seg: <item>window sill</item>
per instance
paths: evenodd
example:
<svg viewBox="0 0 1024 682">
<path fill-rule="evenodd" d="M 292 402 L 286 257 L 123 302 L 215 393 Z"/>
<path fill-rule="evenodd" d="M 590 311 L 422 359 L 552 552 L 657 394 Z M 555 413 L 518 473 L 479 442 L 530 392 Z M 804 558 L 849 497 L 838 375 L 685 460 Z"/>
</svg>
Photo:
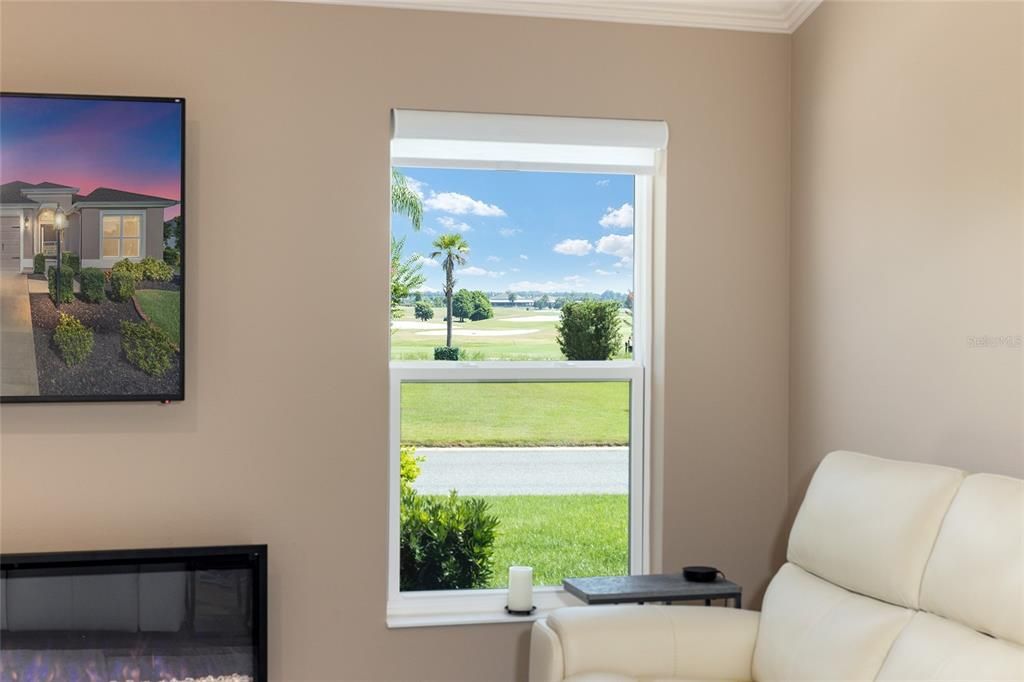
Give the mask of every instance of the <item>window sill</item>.
<svg viewBox="0 0 1024 682">
<path fill-rule="evenodd" d="M 547 616 L 554 610 L 565 606 L 582 605 L 582 602 L 558 587 L 535 588 L 536 611 L 528 616 L 509 615 L 504 609 L 506 601 L 506 590 L 447 591 L 424 593 L 403 593 L 389 602 L 386 621 L 388 629 L 424 627 L 439 627 L 461 625 L 528 623 Z"/>
</svg>

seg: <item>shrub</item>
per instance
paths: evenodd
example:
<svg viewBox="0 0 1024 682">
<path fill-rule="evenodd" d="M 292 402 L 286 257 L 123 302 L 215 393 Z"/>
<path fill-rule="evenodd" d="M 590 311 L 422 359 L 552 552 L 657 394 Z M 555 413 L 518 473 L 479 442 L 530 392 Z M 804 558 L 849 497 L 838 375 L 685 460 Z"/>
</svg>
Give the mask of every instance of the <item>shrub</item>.
<svg viewBox="0 0 1024 682">
<path fill-rule="evenodd" d="M 91 354 L 94 344 L 93 332 L 74 316 L 61 312 L 59 316 L 59 320 L 54 333 L 54 341 L 67 365 L 72 366 L 78 364 Z"/>
<path fill-rule="evenodd" d="M 123 270 L 112 272 L 110 278 L 112 298 L 117 301 L 128 301 L 135 293 L 135 280 L 131 272 Z"/>
<path fill-rule="evenodd" d="M 80 272 L 79 276 L 82 296 L 87 302 L 94 303 L 99 303 L 105 299 L 105 277 L 103 271 L 97 268 L 83 268 Z"/>
<path fill-rule="evenodd" d="M 62 267 L 60 271 L 61 281 L 60 301 L 57 300 L 56 284 L 57 282 L 57 268 L 54 266 L 50 266 L 47 272 L 48 286 L 50 296 L 55 304 L 68 303 L 74 301 L 73 285 L 74 279 L 74 273 L 69 267 Z"/>
<path fill-rule="evenodd" d="M 477 321 L 493 317 L 493 309 L 485 293 L 481 291 L 473 291 L 461 289 L 455 293 L 453 298 L 452 311 L 454 316 L 459 317 L 461 322 L 468 318 L 473 321 Z"/>
<path fill-rule="evenodd" d="M 474 304 L 474 308 L 470 316 L 471 321 L 477 321 L 492 318 L 494 314 L 491 304 L 486 294 L 481 291 L 473 291 Z"/>
<path fill-rule="evenodd" d="M 62 252 L 62 269 L 66 267 L 71 269 L 76 274 L 78 274 L 81 268 L 81 260 L 79 255 L 73 252 Z"/>
<path fill-rule="evenodd" d="M 177 248 L 171 247 L 165 247 L 163 253 L 163 261 L 172 267 L 180 265 L 180 252 Z"/>
<path fill-rule="evenodd" d="M 562 352 L 568 360 L 608 360 L 618 351 L 620 340 L 620 332 L 619 303 L 612 301 L 578 301 L 564 303 L 560 321 L 556 327 L 557 334 L 556 339 Z"/>
<path fill-rule="evenodd" d="M 46 270 L 45 265 L 45 261 L 46 259 L 44 253 L 36 253 L 33 259 L 33 274 L 44 274 Z"/>
<path fill-rule="evenodd" d="M 468 589 L 485 587 L 493 574 L 493 548 L 499 521 L 489 510 L 489 504 L 482 498 L 459 498 L 455 490 L 445 497 L 421 496 L 411 490 L 402 495 L 400 518 L 400 586 L 402 590 Z"/>
<path fill-rule="evenodd" d="M 419 301 L 415 303 L 414 310 L 414 314 L 417 319 L 425 321 L 432 319 L 434 315 L 434 310 L 426 301 Z"/>
<path fill-rule="evenodd" d="M 400 446 L 400 491 L 403 496 L 408 492 L 414 492 L 412 485 L 422 472 L 419 465 L 424 459 L 415 455 L 415 447 L 411 446 Z"/>
<path fill-rule="evenodd" d="M 165 333 L 158 328 L 148 323 L 138 323 L 123 321 L 121 325 L 121 345 L 129 362 L 146 373 L 155 376 L 162 376 L 170 368 L 172 354 L 174 350 L 172 343 Z"/>
<path fill-rule="evenodd" d="M 149 281 L 160 281 L 164 282 L 169 281 L 173 278 L 174 272 L 173 267 L 162 260 L 158 260 L 150 257 L 146 257 L 141 260 L 138 265 L 142 273 L 142 279 Z"/>
<path fill-rule="evenodd" d="M 111 270 L 112 277 L 122 273 L 129 275 L 132 279 L 134 283 L 140 282 L 143 278 L 143 268 L 141 263 L 137 263 L 127 259 L 122 259 L 115 263 Z"/>
<path fill-rule="evenodd" d="M 456 347 L 443 346 L 434 348 L 434 360 L 455 361 L 459 361 L 459 353 L 460 349 Z"/>
</svg>

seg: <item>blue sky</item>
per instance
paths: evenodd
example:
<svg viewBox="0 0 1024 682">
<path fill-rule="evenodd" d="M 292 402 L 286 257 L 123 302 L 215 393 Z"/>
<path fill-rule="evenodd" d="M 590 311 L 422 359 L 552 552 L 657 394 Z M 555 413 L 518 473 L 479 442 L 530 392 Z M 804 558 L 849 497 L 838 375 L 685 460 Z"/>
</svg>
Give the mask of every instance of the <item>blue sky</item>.
<svg viewBox="0 0 1024 682">
<path fill-rule="evenodd" d="M 457 287 L 488 291 L 601 292 L 611 290 L 625 293 L 633 288 L 632 242 L 633 226 L 634 180 L 633 176 L 535 172 L 405 168 L 401 169 L 424 200 L 425 210 L 422 231 L 414 232 L 407 218 L 395 215 L 391 220 L 395 237 L 408 236 L 404 253 L 430 256 L 432 239 L 444 232 L 461 232 L 471 247 L 467 265 L 457 273 Z M 425 290 L 436 291 L 442 287 L 443 272 L 437 263 L 424 259 Z"/>
<path fill-rule="evenodd" d="M 50 182 L 78 187 L 83 195 L 101 186 L 178 200 L 180 196 L 181 172 L 181 104 L 176 102 L 24 97 L 6 95 L 0 98 L 0 148 L 4 157 L 0 169 L 0 184 L 18 180 L 31 183 Z M 180 204 L 165 210 L 165 219 L 180 214 Z"/>
</svg>

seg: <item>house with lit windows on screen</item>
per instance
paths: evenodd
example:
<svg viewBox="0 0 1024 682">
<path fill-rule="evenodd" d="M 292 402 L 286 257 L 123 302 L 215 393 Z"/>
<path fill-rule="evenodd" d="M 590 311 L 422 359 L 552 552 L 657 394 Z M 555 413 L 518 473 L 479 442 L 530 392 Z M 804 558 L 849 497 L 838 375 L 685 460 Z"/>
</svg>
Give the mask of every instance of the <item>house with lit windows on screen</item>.
<svg viewBox="0 0 1024 682">
<path fill-rule="evenodd" d="M 79 254 L 82 267 L 110 268 L 120 259 L 140 260 L 145 257 L 162 258 L 164 246 L 164 209 L 178 204 L 176 200 L 100 186 L 86 195 L 79 194 L 80 188 L 48 182 L 33 184 L 17 180 L 0 185 L 0 226 L 2 254 L 1 270 L 31 270 L 35 254 L 42 253 L 48 258 L 56 258 L 58 228 L 62 219 L 66 221 L 61 240 L 61 249 Z"/>
</svg>

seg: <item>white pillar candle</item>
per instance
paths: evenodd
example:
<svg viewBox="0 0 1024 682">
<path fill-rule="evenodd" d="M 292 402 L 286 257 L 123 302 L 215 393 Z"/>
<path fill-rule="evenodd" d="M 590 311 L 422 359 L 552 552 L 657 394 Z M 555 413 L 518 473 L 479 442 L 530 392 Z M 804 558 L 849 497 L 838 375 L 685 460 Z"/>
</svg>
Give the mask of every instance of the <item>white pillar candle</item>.
<svg viewBox="0 0 1024 682">
<path fill-rule="evenodd" d="M 511 566 L 509 570 L 507 604 L 509 611 L 530 611 L 533 606 L 533 567 Z"/>
</svg>

